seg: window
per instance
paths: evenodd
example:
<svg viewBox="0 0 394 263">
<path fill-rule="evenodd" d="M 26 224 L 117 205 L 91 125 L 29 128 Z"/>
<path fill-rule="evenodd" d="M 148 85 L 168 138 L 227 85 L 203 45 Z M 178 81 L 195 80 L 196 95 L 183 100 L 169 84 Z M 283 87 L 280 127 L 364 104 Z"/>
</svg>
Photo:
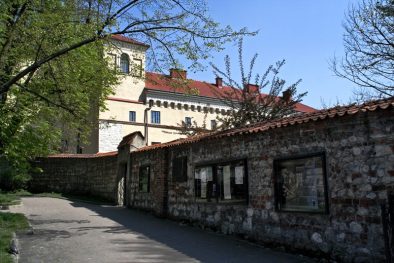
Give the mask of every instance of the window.
<svg viewBox="0 0 394 263">
<path fill-rule="evenodd" d="M 172 174 L 174 181 L 179 182 L 186 182 L 187 180 L 187 157 L 185 156 L 183 157 L 174 158 L 172 166 Z"/>
<path fill-rule="evenodd" d="M 151 123 L 158 124 L 160 124 L 160 111 L 151 111 Z"/>
<path fill-rule="evenodd" d="M 77 140 L 76 153 L 78 154 L 82 154 L 83 152 L 83 148 L 81 146 L 81 134 L 79 131 L 77 134 Z"/>
<path fill-rule="evenodd" d="M 108 54 L 109 58 L 109 65 L 115 69 L 117 68 L 117 58 L 115 54 L 110 54 L 112 53 Z"/>
<path fill-rule="evenodd" d="M 141 166 L 139 172 L 139 191 L 148 193 L 150 190 L 150 166 Z"/>
<path fill-rule="evenodd" d="M 128 74 L 130 71 L 129 67 L 130 65 L 129 56 L 127 54 L 123 53 L 120 58 L 120 68 L 122 73 Z"/>
<path fill-rule="evenodd" d="M 216 129 L 217 125 L 217 124 L 216 120 L 211 120 L 211 128 L 212 130 Z"/>
<path fill-rule="evenodd" d="M 185 117 L 185 126 L 187 127 L 191 127 L 192 125 L 191 117 Z"/>
<path fill-rule="evenodd" d="M 142 61 L 143 60 L 134 58 L 133 61 L 133 76 L 136 77 L 142 77 Z"/>
<path fill-rule="evenodd" d="M 216 164 L 204 166 L 196 167 L 195 172 L 195 196 L 199 199 L 204 199 L 208 202 L 214 202 L 239 201 L 246 202 L 248 193 L 247 187 L 246 160 L 239 160 L 241 161 L 236 161 Z"/>
<path fill-rule="evenodd" d="M 67 139 L 63 139 L 62 138 L 61 143 L 62 141 L 61 152 L 67 152 L 68 150 L 68 144 L 69 146 L 68 141 Z"/>
<path fill-rule="evenodd" d="M 325 169 L 325 154 L 316 154 L 305 157 L 300 157 L 289 159 L 276 160 L 274 163 L 275 171 L 276 204 L 277 210 L 284 211 L 300 211 L 309 212 L 328 213 L 327 196 L 327 189 Z"/>
<path fill-rule="evenodd" d="M 129 121 L 132 122 L 136 122 L 136 112 L 134 111 L 129 111 Z"/>
</svg>

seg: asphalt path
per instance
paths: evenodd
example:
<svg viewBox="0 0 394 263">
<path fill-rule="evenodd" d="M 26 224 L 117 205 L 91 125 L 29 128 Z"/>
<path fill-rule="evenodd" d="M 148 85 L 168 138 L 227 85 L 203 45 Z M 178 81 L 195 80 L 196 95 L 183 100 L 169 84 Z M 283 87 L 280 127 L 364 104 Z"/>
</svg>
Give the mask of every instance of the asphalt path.
<svg viewBox="0 0 394 263">
<path fill-rule="evenodd" d="M 20 246 L 20 257 L 19 262 L 23 263 L 88 262 L 180 262 L 271 262 L 275 263 L 288 262 L 312 262 L 307 258 L 268 249 L 233 237 L 202 230 L 198 228 L 180 224 L 179 222 L 158 218 L 146 213 L 122 207 L 99 205 L 53 198 L 22 198 L 22 206 L 11 208 L 12 212 L 21 212 L 27 216 L 34 230 L 27 233 L 21 233 L 17 235 Z"/>
</svg>

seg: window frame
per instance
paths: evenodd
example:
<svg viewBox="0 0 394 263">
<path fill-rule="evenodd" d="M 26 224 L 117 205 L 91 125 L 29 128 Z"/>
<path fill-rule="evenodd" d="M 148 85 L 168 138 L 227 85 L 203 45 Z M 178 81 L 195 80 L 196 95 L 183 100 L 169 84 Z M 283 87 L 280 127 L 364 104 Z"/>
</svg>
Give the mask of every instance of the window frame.
<svg viewBox="0 0 394 263">
<path fill-rule="evenodd" d="M 274 194 L 275 211 L 279 212 L 290 213 L 296 213 L 319 214 L 329 214 L 330 209 L 329 209 L 328 186 L 328 180 L 326 164 L 326 152 L 315 152 L 313 153 L 303 154 L 291 156 L 282 157 L 274 159 L 273 170 Z M 296 161 L 302 159 L 314 158 L 318 156 L 321 160 L 322 164 L 321 170 L 322 168 L 323 191 L 324 191 L 323 195 L 324 201 L 325 206 L 323 210 L 313 211 L 312 209 L 306 210 L 300 210 L 281 208 L 280 203 L 280 195 L 282 195 L 282 191 L 280 188 L 279 181 L 280 163 L 288 161 Z"/>
<path fill-rule="evenodd" d="M 199 163 L 195 164 L 193 171 L 194 195 L 195 201 L 210 204 L 208 203 L 225 204 L 236 204 L 249 205 L 249 183 L 248 164 L 247 157 L 242 158 L 221 159 L 219 160 Z M 243 187 L 244 195 L 244 199 L 231 199 L 225 200 L 227 199 L 222 198 L 222 184 L 219 182 L 223 182 L 223 179 L 219 180 L 218 178 L 217 169 L 218 166 L 224 166 L 228 165 L 233 166 L 233 164 L 239 163 L 242 162 L 244 169 L 243 168 L 244 177 L 243 175 L 244 180 Z M 204 167 L 212 167 L 212 173 L 213 181 L 215 181 L 215 193 L 220 193 L 208 198 L 202 198 L 197 195 L 196 174 L 196 170 Z"/>
<path fill-rule="evenodd" d="M 117 68 L 117 55 L 112 53 L 108 53 L 109 59 L 110 57 L 109 61 L 111 68 L 113 65 L 115 71 Z"/>
<path fill-rule="evenodd" d="M 136 122 L 136 111 L 129 111 L 129 122 Z M 132 117 L 134 118 L 131 118 Z"/>
<path fill-rule="evenodd" d="M 120 57 L 120 65 L 119 63 L 121 73 L 125 74 L 129 74 L 130 72 L 130 58 L 128 54 L 124 53 L 122 53 Z M 123 67 L 123 66 L 127 66 L 127 70 L 125 71 Z M 126 62 L 128 63 L 124 64 L 125 63 L 124 59 L 128 61 Z"/>
<path fill-rule="evenodd" d="M 154 124 L 160 124 L 161 122 L 161 115 L 160 111 L 153 111 L 152 109 L 151 114 L 151 123 Z M 157 114 L 157 115 L 155 118 L 154 115 Z"/>
<path fill-rule="evenodd" d="M 172 177 L 173 181 L 179 183 L 183 183 L 188 181 L 188 157 L 186 156 L 179 156 L 172 159 Z M 181 168 L 179 169 L 177 169 L 176 161 L 177 162 L 179 161 L 181 164 Z M 177 175 L 177 173 L 178 171 L 175 170 L 180 170 L 181 175 Z"/>
<path fill-rule="evenodd" d="M 143 67 L 142 59 L 137 58 L 133 58 L 133 77 L 142 77 L 143 73 L 143 70 L 142 65 Z"/>
<path fill-rule="evenodd" d="M 189 116 L 185 117 L 185 127 L 190 128 L 192 125 L 192 117 L 187 117 Z"/>
<path fill-rule="evenodd" d="M 218 121 L 214 120 L 209 121 L 211 122 L 211 130 L 213 130 L 217 128 L 217 122 Z"/>
<path fill-rule="evenodd" d="M 138 192 L 143 193 L 150 193 L 150 185 L 151 169 L 150 165 L 142 165 L 139 167 L 138 182 Z M 148 168 L 147 183 L 147 187 L 146 191 L 144 191 L 142 186 L 143 184 L 141 174 L 142 176 L 142 172 L 144 168 Z"/>
</svg>

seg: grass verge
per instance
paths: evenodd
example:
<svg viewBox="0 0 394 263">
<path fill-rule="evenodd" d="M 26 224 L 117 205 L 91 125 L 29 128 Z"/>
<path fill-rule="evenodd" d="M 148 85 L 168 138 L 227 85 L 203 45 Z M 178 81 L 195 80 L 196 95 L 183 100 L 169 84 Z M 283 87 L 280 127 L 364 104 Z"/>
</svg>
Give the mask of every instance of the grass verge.
<svg viewBox="0 0 394 263">
<path fill-rule="evenodd" d="M 10 242 L 12 238 L 12 233 L 18 231 L 26 229 L 29 227 L 27 219 L 23 214 L 19 214 L 4 212 L 0 212 L 0 262 L 9 263 L 13 262 L 12 256 L 8 253 Z"/>
<path fill-rule="evenodd" d="M 0 189 L 0 206 L 5 206 L 16 205 L 20 203 L 20 198 L 21 194 L 25 191 L 11 192 L 2 192 Z"/>
</svg>

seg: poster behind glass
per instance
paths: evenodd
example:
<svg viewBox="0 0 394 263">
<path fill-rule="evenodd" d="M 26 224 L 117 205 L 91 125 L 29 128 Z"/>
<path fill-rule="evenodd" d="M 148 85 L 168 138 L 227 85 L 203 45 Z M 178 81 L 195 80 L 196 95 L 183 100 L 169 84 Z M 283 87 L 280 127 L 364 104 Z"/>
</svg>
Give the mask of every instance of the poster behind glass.
<svg viewBox="0 0 394 263">
<path fill-rule="evenodd" d="M 300 211 L 323 212 L 326 210 L 325 190 L 324 185 L 323 160 L 321 156 L 316 156 L 314 157 L 280 161 L 278 165 L 277 184 L 278 182 L 278 207 L 280 210 L 291 211 Z"/>
</svg>

